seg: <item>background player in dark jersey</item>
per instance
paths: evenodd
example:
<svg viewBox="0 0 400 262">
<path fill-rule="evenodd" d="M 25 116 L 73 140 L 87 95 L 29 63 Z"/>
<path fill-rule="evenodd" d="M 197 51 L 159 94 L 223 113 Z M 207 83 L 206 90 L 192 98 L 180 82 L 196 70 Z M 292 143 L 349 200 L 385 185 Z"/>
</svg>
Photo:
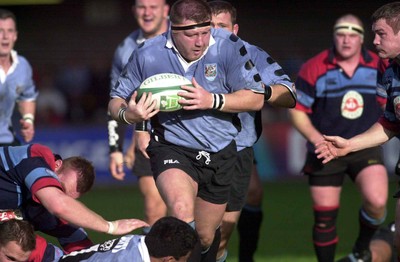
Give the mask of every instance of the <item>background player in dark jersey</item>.
<svg viewBox="0 0 400 262">
<path fill-rule="evenodd" d="M 62 224 L 69 223 L 76 226 L 116 235 L 126 234 L 140 227 L 147 226 L 145 222 L 135 219 L 125 219 L 109 222 L 79 202 L 75 199 L 90 190 L 94 181 L 94 168 L 88 160 L 80 157 L 71 157 L 64 160 L 57 159 L 49 148 L 39 144 L 11 147 L 0 147 L 0 210 L 11 210 L 22 209 L 24 218 L 28 219 L 39 229 L 46 229 L 45 233 L 51 234 L 53 230 L 49 229 L 55 221 L 41 218 L 52 218 L 56 217 L 62 220 Z M 58 224 L 54 224 L 54 229 L 56 232 Z M 74 233 L 74 237 L 79 236 Z"/>
<path fill-rule="evenodd" d="M 217 257 L 217 261 L 225 261 L 227 256 L 227 248 L 229 239 L 238 221 L 241 221 L 238 227 L 239 233 L 239 261 L 253 261 L 253 256 L 257 248 L 257 246 L 262 218 L 262 212 L 261 208 L 262 200 L 262 184 L 257 172 L 254 163 L 253 150 L 252 146 L 257 140 L 262 130 L 262 126 L 258 126 L 256 123 L 261 121 L 261 112 L 247 112 L 238 114 L 241 121 L 241 130 L 239 134 L 235 139 L 238 151 L 238 159 L 231 187 L 230 198 L 223 218 L 221 230 L 221 242 Z M 259 72 L 262 80 L 265 85 L 271 86 L 272 93 L 270 97 L 266 97 L 266 102 L 273 106 L 288 107 L 294 107 L 296 103 L 294 91 L 292 88 L 293 84 L 290 79 L 283 71 L 281 67 L 264 51 L 258 47 L 245 43 L 247 49 L 251 58 Z M 215 28 L 221 28 L 237 34 L 239 30 L 239 26 L 236 22 L 237 13 L 235 8 L 227 1 L 216 0 L 208 2 L 212 13 L 212 26 Z"/>
<path fill-rule="evenodd" d="M 2 100 L 0 104 L 0 145 L 19 145 L 20 141 L 17 138 L 12 125 L 12 117 L 15 105 L 17 103 L 18 112 L 21 114 L 22 118 L 20 121 L 21 127 L 21 134 L 24 142 L 30 142 L 34 136 L 34 121 L 36 106 L 35 100 L 38 94 L 32 78 L 32 69 L 28 61 L 22 56 L 18 55 L 14 48 L 18 35 L 15 15 L 11 12 L 4 9 L 0 9 L 0 39 L 1 43 L 0 48 L 0 85 Z"/>
<path fill-rule="evenodd" d="M 138 131 L 132 138 L 131 143 L 123 156 L 123 146 L 126 124 L 120 123 L 110 118 L 108 122 L 108 126 L 110 153 L 110 159 L 109 168 L 113 177 L 118 180 L 123 180 L 125 176 L 124 167 L 124 162 L 128 168 L 132 169 L 134 174 L 138 177 L 138 185 L 144 201 L 144 209 L 145 221 L 150 225 L 166 214 L 166 207 L 156 187 L 152 174 L 149 160 L 137 149 L 135 140 L 142 134 Z M 111 88 L 114 86 L 121 72 L 132 52 L 140 44 L 146 40 L 167 31 L 168 27 L 168 15 L 169 7 L 165 0 L 136 0 L 132 10 L 139 28 L 133 32 L 120 44 L 115 52 L 111 72 Z M 148 143 L 149 137 L 143 143 Z"/>
<path fill-rule="evenodd" d="M 380 118 L 373 126 L 363 133 L 347 139 L 337 136 L 324 136 L 325 140 L 317 145 L 316 152 L 319 158 L 324 159 L 322 163 L 327 163 L 339 157 L 368 148 L 377 146 L 386 142 L 395 136 L 400 135 L 400 99 L 399 95 L 400 89 L 400 77 L 399 73 L 400 67 L 400 2 L 394 2 L 384 5 L 376 10 L 372 16 L 372 29 L 375 36 L 373 42 L 377 50 L 379 56 L 384 59 L 391 59 L 390 65 L 383 74 L 383 77 L 378 79 L 378 87 L 385 91 L 387 95 L 387 101 L 384 114 Z M 395 228 L 400 229 L 400 200 L 399 202 L 400 193 L 398 192 L 394 195 L 397 199 Z M 396 242 L 397 254 L 400 254 L 400 230 L 396 230 Z"/>
<path fill-rule="evenodd" d="M 384 221 L 386 216 L 386 205 L 388 190 L 388 178 L 383 162 L 381 148 L 377 147 L 355 153 L 324 166 L 314 152 L 316 144 L 324 139 L 322 134 L 339 135 L 346 137 L 351 137 L 368 129 L 378 118 L 382 112 L 377 98 L 376 84 L 379 59 L 376 54 L 363 48 L 363 39 L 364 29 L 361 20 L 356 16 L 349 14 L 338 18 L 334 26 L 334 45 L 332 49 L 325 50 L 309 60 L 301 67 L 296 83 L 298 102 L 296 108 L 289 111 L 292 124 L 307 140 L 307 156 L 303 171 L 308 176 L 314 212 L 313 243 L 318 261 L 333 261 L 338 238 L 336 231 L 336 220 L 340 203 L 340 194 L 345 175 L 348 174 L 360 191 L 362 199 L 362 205 L 359 211 L 359 233 L 351 254 L 342 260 L 371 261 L 369 243 L 374 233 Z"/>
</svg>

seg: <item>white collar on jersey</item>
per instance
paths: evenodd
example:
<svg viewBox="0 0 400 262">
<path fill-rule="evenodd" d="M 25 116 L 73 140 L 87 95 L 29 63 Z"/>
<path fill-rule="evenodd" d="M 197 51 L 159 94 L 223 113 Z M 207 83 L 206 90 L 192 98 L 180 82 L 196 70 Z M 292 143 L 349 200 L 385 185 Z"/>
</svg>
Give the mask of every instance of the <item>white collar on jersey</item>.
<svg viewBox="0 0 400 262">
<path fill-rule="evenodd" d="M 136 44 L 138 45 L 144 42 L 146 39 L 143 34 L 143 31 L 141 30 L 139 30 L 139 34 L 136 40 Z"/>
<path fill-rule="evenodd" d="M 141 236 L 141 237 L 138 244 L 138 248 L 142 258 L 142 262 L 151 262 L 149 252 L 145 243 L 145 236 Z"/>
<path fill-rule="evenodd" d="M 174 49 L 178 55 L 179 60 L 185 71 L 186 72 L 189 67 L 193 64 L 200 60 L 208 51 L 208 48 L 214 44 L 215 44 L 215 40 L 211 34 L 210 37 L 209 45 L 200 58 L 194 61 L 188 62 L 184 59 L 177 49 L 174 43 L 173 42 L 171 34 L 171 30 L 169 30 L 167 36 L 166 48 Z"/>
<path fill-rule="evenodd" d="M 19 63 L 19 61 L 17 53 L 15 50 L 11 50 L 11 53 L 12 63 L 10 67 L 6 73 L 2 67 L 0 65 L 0 79 L 1 83 L 4 83 L 6 79 L 6 76 L 9 75 L 14 72 L 16 68 Z"/>
</svg>

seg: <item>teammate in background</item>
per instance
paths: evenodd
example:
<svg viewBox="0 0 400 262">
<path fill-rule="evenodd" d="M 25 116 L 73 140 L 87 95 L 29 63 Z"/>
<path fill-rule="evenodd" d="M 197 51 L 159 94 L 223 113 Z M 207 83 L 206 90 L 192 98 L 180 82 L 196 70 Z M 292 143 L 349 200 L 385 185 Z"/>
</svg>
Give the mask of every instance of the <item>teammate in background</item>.
<svg viewBox="0 0 400 262">
<path fill-rule="evenodd" d="M 28 61 L 17 53 L 13 48 L 17 40 L 17 35 L 16 16 L 11 12 L 4 9 L 0 9 L 0 38 L 1 42 L 0 49 L 0 88 L 3 90 L 2 95 L 0 123 L 0 146 L 5 145 L 19 145 L 20 143 L 16 135 L 12 126 L 12 117 L 16 103 L 18 107 L 18 110 L 22 117 L 20 121 L 21 127 L 21 134 L 24 142 L 30 142 L 34 136 L 34 121 L 36 105 L 35 101 L 38 94 L 32 78 L 32 69 Z"/>
<path fill-rule="evenodd" d="M 161 197 L 155 185 L 154 179 L 151 172 L 150 161 L 143 156 L 136 148 L 135 141 L 140 134 L 133 135 L 131 144 L 127 150 L 124 157 L 123 152 L 124 131 L 127 126 L 110 118 L 108 122 L 109 141 L 110 151 L 110 159 L 109 168 L 113 177 L 118 180 L 123 180 L 125 176 L 124 169 L 124 162 L 128 168 L 133 169 L 133 173 L 138 176 L 138 185 L 144 199 L 145 217 L 145 221 L 150 225 L 166 214 L 166 206 Z M 134 49 L 140 44 L 146 40 L 167 31 L 168 27 L 168 17 L 169 7 L 164 0 L 136 0 L 134 5 L 132 11 L 140 28 L 131 33 L 119 46 L 115 53 L 112 65 L 111 74 L 111 88 L 114 86 L 123 68 Z"/>
<path fill-rule="evenodd" d="M 67 252 L 82 248 L 92 243 L 87 239 L 86 233 L 77 227 L 81 227 L 101 232 L 117 235 L 125 234 L 148 224 L 140 220 L 134 219 L 125 219 L 109 222 L 91 210 L 75 199 L 89 191 L 93 184 L 95 176 L 93 165 L 87 160 L 80 157 L 71 157 L 64 160 L 55 157 L 49 148 L 39 144 L 32 144 L 15 147 L 0 147 L 0 182 L 2 186 L 0 190 L 0 210 L 9 210 L 13 216 L 19 209 L 22 213 L 23 217 L 32 223 L 36 229 L 59 238 L 60 243 Z"/>
<path fill-rule="evenodd" d="M 177 0 L 170 11 L 171 30 L 164 34 L 146 41 L 135 51 L 112 91 L 109 109 L 113 118 L 121 122 L 132 123 L 151 119 L 151 140 L 147 149 L 156 183 L 162 197 L 167 204 L 169 214 L 192 224 L 198 232 L 203 249 L 202 258 L 196 257 L 199 253 L 195 252 L 192 261 L 215 261 L 217 249 L 219 245 L 219 228 L 227 203 L 237 151 L 234 139 L 239 131 L 235 125 L 237 118 L 234 113 L 261 110 L 264 100 L 264 89 L 259 75 L 252 63 L 242 41 L 234 35 L 224 30 L 211 30 L 211 12 L 207 3 L 201 0 Z M 155 101 L 152 101 L 151 93 L 145 94 L 136 103 L 137 89 L 147 77 L 164 72 L 178 73 L 191 80 L 195 87 L 181 86 L 184 91 L 177 94 L 183 98 L 177 102 L 183 105 L 183 110 L 172 112 L 161 112 L 155 109 Z M 268 85 L 265 89 L 271 92 Z"/>
<path fill-rule="evenodd" d="M 371 261 L 371 253 L 369 247 L 371 238 L 380 225 L 384 222 L 386 215 L 386 204 L 388 192 L 388 178 L 386 170 L 383 164 L 381 148 L 376 147 L 362 151 L 324 165 L 314 152 L 316 143 L 323 141 L 323 134 L 351 137 L 365 131 L 377 120 L 381 113 L 381 106 L 377 103 L 376 85 L 379 57 L 374 53 L 363 48 L 363 38 L 364 30 L 363 25 L 359 18 L 351 14 L 338 18 L 333 28 L 334 45 L 332 49 L 325 50 L 309 60 L 301 67 L 296 83 L 298 102 L 295 109 L 290 110 L 290 118 L 293 125 L 307 140 L 307 156 L 303 171 L 308 177 L 314 212 L 313 242 L 318 261 L 333 261 L 338 238 L 336 231 L 336 219 L 340 204 L 340 195 L 343 181 L 347 173 L 360 191 L 362 199 L 362 205 L 359 211 L 359 233 L 350 255 L 340 261 Z"/>
<path fill-rule="evenodd" d="M 59 261 L 72 262 L 107 261 L 125 261 L 138 262 L 147 261 L 151 262 L 164 261 L 176 261 L 183 262 L 187 260 L 198 241 L 198 236 L 195 230 L 188 224 L 174 217 L 169 216 L 161 218 L 155 222 L 146 235 L 126 235 L 120 238 L 107 241 L 102 244 L 99 244 L 86 249 L 63 256 Z"/>
<path fill-rule="evenodd" d="M 383 59 L 391 59 L 390 65 L 384 73 L 382 78 L 378 78 L 378 87 L 380 91 L 386 94 L 387 98 L 386 108 L 383 115 L 369 129 L 362 133 L 347 139 L 337 136 L 324 136 L 324 140 L 317 144 L 316 154 L 327 166 L 332 162 L 337 161 L 345 157 L 349 154 L 350 156 L 361 150 L 365 150 L 367 148 L 376 147 L 385 143 L 395 136 L 400 135 L 400 99 L 399 95 L 400 85 L 400 77 L 399 73 L 400 67 L 400 2 L 394 2 L 383 5 L 374 12 L 372 16 L 372 30 L 375 36 L 373 42 L 377 50 L 379 56 Z M 395 228 L 400 229 L 400 191 L 393 196 L 397 199 Z M 395 241 L 397 250 L 397 254 L 400 254 L 400 230 L 396 230 Z"/>
<path fill-rule="evenodd" d="M 262 202 L 262 184 L 256 170 L 256 166 L 253 164 L 254 158 L 253 145 L 261 134 L 262 126 L 255 123 L 261 123 L 261 112 L 247 112 L 243 113 L 239 113 L 242 128 L 239 134 L 235 139 L 238 152 L 238 157 L 232 182 L 230 196 L 223 219 L 221 229 L 221 242 L 217 257 L 217 261 L 225 261 L 227 256 L 227 248 L 229 239 L 238 221 L 240 221 L 238 226 L 239 234 L 239 261 L 254 261 L 253 256 L 256 251 L 262 219 L 261 200 Z M 296 103 L 296 98 L 292 88 L 293 84 L 281 68 L 268 54 L 258 47 L 245 43 L 246 48 L 249 53 L 251 58 L 260 74 L 264 84 L 271 86 L 273 96 L 267 98 L 268 103 L 274 106 L 289 107 L 294 107 Z M 211 25 L 215 28 L 221 28 L 238 35 L 239 25 L 236 23 L 237 11 L 228 1 L 217 0 L 208 2 L 211 9 L 212 17 Z"/>
</svg>

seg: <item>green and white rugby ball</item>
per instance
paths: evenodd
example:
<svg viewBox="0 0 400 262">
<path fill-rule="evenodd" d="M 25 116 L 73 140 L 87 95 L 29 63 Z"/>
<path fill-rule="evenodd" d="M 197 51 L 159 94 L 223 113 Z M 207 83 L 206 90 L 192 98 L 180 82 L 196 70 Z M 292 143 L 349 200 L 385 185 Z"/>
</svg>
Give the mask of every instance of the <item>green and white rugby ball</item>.
<svg viewBox="0 0 400 262">
<path fill-rule="evenodd" d="M 149 93 L 151 92 L 153 100 L 157 100 L 156 108 L 163 112 L 170 112 L 180 110 L 182 107 L 178 102 L 178 100 L 183 98 L 177 95 L 178 92 L 187 92 L 181 88 L 182 85 L 189 86 L 193 86 L 190 80 L 181 75 L 170 73 L 162 73 L 151 76 L 145 79 L 138 89 L 138 100 L 144 92 Z"/>
</svg>

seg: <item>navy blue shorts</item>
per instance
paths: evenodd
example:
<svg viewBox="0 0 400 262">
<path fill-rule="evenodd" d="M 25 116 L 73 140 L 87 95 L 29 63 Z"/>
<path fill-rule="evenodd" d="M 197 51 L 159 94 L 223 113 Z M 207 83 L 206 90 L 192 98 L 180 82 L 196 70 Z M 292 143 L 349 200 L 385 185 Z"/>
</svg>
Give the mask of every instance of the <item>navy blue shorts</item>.
<svg viewBox="0 0 400 262">
<path fill-rule="evenodd" d="M 321 159 L 317 159 L 316 155 L 308 152 L 305 165 L 303 169 L 304 174 L 309 176 L 309 185 L 322 186 L 342 186 L 346 173 L 353 182 L 361 170 L 369 166 L 377 164 L 383 165 L 382 151 L 382 147 L 374 147 L 351 153 L 347 155 L 331 161 L 324 165 Z"/>
<path fill-rule="evenodd" d="M 147 149 L 151 162 L 151 166 L 155 180 L 164 171 L 172 168 L 176 168 L 182 170 L 198 183 L 198 196 L 204 200 L 216 204 L 222 204 L 227 203 L 229 196 L 230 188 L 237 158 L 236 144 L 234 140 L 226 147 L 219 152 L 215 153 L 191 149 L 175 145 L 156 142 L 152 139 Z"/>
<path fill-rule="evenodd" d="M 233 177 L 232 182 L 229 199 L 226 211 L 240 211 L 246 202 L 246 198 L 250 181 L 252 171 L 254 163 L 254 153 L 253 148 L 246 148 L 238 152 L 237 161 L 235 165 L 235 169 Z"/>
<path fill-rule="evenodd" d="M 139 176 L 137 177 L 148 176 L 153 176 L 150 163 L 150 160 L 144 157 L 144 156 L 140 151 L 139 149 L 135 147 L 135 160 L 134 165 L 132 170 L 134 175 Z"/>
</svg>

